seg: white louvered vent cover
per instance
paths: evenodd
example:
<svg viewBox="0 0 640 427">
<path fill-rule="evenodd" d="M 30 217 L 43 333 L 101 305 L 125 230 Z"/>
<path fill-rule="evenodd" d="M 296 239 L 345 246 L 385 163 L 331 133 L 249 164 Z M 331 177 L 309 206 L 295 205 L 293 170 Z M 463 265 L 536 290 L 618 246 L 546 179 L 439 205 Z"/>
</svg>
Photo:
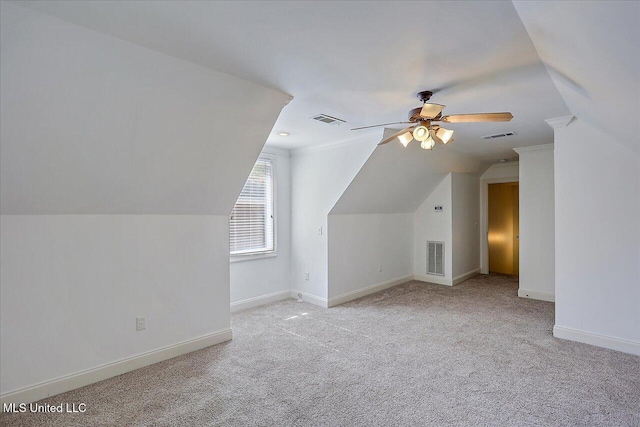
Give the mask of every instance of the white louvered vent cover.
<svg viewBox="0 0 640 427">
<path fill-rule="evenodd" d="M 427 273 L 435 275 L 444 275 L 444 242 L 427 241 Z"/>
<path fill-rule="evenodd" d="M 498 134 L 483 136 L 480 138 L 487 140 L 506 137 L 513 136 L 514 136 L 518 134 L 512 131 L 510 132 L 502 133 Z"/>
<path fill-rule="evenodd" d="M 339 125 L 343 123 L 347 123 L 344 120 L 331 116 L 324 114 L 317 114 L 319 115 L 312 116 L 311 119 L 322 122 L 328 124 L 335 125 Z"/>
</svg>

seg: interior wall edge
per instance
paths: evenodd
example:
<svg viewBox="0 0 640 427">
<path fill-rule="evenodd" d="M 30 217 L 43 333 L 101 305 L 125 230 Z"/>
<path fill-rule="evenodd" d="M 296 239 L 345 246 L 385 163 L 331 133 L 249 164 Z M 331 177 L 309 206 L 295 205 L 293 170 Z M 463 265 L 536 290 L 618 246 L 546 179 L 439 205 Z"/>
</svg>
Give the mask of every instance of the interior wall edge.
<svg viewBox="0 0 640 427">
<path fill-rule="evenodd" d="M 628 340 L 616 337 L 597 334 L 573 328 L 556 325 L 553 326 L 553 336 L 559 338 L 605 348 L 631 354 L 640 356 L 640 342 Z"/>
<path fill-rule="evenodd" d="M 520 288 L 518 291 L 518 296 L 522 298 L 526 298 L 544 301 L 551 302 L 555 302 L 555 295 L 552 293 L 538 291 Z"/>
<path fill-rule="evenodd" d="M 345 293 L 329 299 L 328 302 L 328 307 L 332 307 L 366 296 L 413 280 L 414 276 L 411 274 L 394 279 L 389 280 L 350 292 Z"/>
<path fill-rule="evenodd" d="M 479 267 L 477 268 L 457 276 L 453 278 L 452 283 L 452 285 L 456 285 L 461 283 L 475 276 L 480 273 L 480 269 Z"/>
<path fill-rule="evenodd" d="M 299 297 L 299 295 L 302 295 L 303 302 L 307 302 L 314 305 L 324 308 L 328 308 L 328 299 L 326 298 L 304 292 L 294 289 L 290 290 L 290 297 L 297 300 Z"/>
<path fill-rule="evenodd" d="M 29 403 L 95 383 L 166 360 L 231 340 L 233 336 L 232 331 L 230 328 L 223 330 L 133 356 L 67 375 L 51 380 L 8 392 L 0 396 L 0 404 L 11 403 Z"/>
<path fill-rule="evenodd" d="M 254 297 L 238 301 L 231 302 L 230 307 L 231 313 L 234 313 L 251 308 L 255 308 L 256 307 L 291 298 L 291 290 L 284 290 L 282 291 L 276 292 Z"/>
<path fill-rule="evenodd" d="M 414 280 L 415 280 L 427 283 L 448 286 L 453 286 L 453 280 L 438 276 L 422 275 L 414 275 Z"/>
</svg>

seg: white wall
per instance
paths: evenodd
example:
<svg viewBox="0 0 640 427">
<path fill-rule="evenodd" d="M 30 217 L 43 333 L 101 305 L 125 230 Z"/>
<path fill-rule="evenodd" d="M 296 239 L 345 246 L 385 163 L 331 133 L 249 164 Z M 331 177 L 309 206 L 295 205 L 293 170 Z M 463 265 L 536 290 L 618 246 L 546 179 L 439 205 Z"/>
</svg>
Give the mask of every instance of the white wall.
<svg viewBox="0 0 640 427">
<path fill-rule="evenodd" d="M 228 217 L 204 215 L 2 215 L 0 225 L 2 232 L 0 259 L 2 344 L 0 350 L 3 393 L 31 385 L 229 328 L 228 243 L 222 236 L 228 236 Z M 146 316 L 146 331 L 136 332 L 134 319 L 139 316 Z"/>
<path fill-rule="evenodd" d="M 452 230 L 452 173 L 445 175 L 437 186 L 414 213 L 414 274 L 417 279 L 435 283 L 452 285 L 452 261 L 453 257 Z M 443 241 L 445 246 L 444 276 L 427 275 L 427 241 Z M 443 206 L 442 211 L 438 212 L 434 211 L 434 206 Z"/>
<path fill-rule="evenodd" d="M 328 221 L 330 233 L 329 246 L 329 304 L 340 302 L 349 296 L 374 286 L 378 289 L 398 280 L 409 280 L 413 273 L 413 214 L 398 213 L 396 214 L 375 214 L 329 215 Z"/>
<path fill-rule="evenodd" d="M 555 275 L 556 319 L 555 336 L 640 354 L 640 188 L 639 165 L 640 145 L 638 137 L 640 133 L 640 60 L 640 28 L 637 24 L 640 7 L 639 2 L 574 2 L 520 1 L 514 5 L 557 89 L 577 121 L 555 131 L 554 165 L 555 171 Z M 598 52 L 598 61 L 593 62 L 594 52 Z"/>
<path fill-rule="evenodd" d="M 584 121 L 578 119 L 567 127 L 556 129 L 554 155 L 555 177 L 555 278 L 556 322 L 553 335 L 638 354 L 640 354 L 640 158 L 638 154 Z"/>
<path fill-rule="evenodd" d="M 280 111 L 289 96 L 71 24 L 7 2 L 1 2 L 1 131 L 0 143 L 2 215 L 0 297 L 1 302 L 0 381 L 3 398 L 9 392 L 198 337 L 229 330 L 228 215 Z M 147 330 L 135 333 L 135 317 L 147 317 Z M 44 388 L 30 397 L 42 399 Z M 256 118 L 247 127 L 246 116 Z"/>
<path fill-rule="evenodd" d="M 480 178 L 480 266 L 482 274 L 489 274 L 488 230 L 488 184 L 493 183 L 515 182 L 519 181 L 519 162 L 508 162 L 495 164 L 485 171 Z"/>
<path fill-rule="evenodd" d="M 479 161 L 448 147 L 440 147 L 432 151 L 425 151 L 415 142 L 405 148 L 395 140 L 376 148 L 338 200 L 329 215 L 329 301 L 345 302 L 349 297 L 355 298 L 397 282 L 406 280 L 413 275 L 414 257 L 419 256 L 424 267 L 419 275 L 426 276 L 426 237 L 421 235 L 419 245 L 404 224 L 408 217 L 413 224 L 417 211 L 421 222 L 418 227 L 423 235 L 429 231 L 431 238 L 443 234 L 439 224 L 445 216 L 448 222 L 446 237 L 445 251 L 448 255 L 445 264 L 448 276 L 430 276 L 429 280 L 451 284 L 453 261 L 452 257 L 451 224 L 452 217 L 451 200 L 451 177 L 447 182 L 446 196 L 437 190 L 443 179 L 451 171 L 463 173 L 479 171 L 482 166 Z M 427 218 L 433 212 L 418 208 L 431 193 L 436 198 L 446 198 L 446 212 L 437 214 L 434 222 Z M 394 129 L 385 129 L 385 136 L 394 133 Z M 382 261 L 382 272 L 378 271 Z"/>
<path fill-rule="evenodd" d="M 480 262 L 480 217 L 479 219 L 480 209 L 479 177 L 475 175 L 452 173 L 452 180 L 452 262 L 452 272 L 453 280 L 460 280 L 479 272 Z"/>
<path fill-rule="evenodd" d="M 273 170 L 275 181 L 276 255 L 264 258 L 246 257 L 238 257 L 230 265 L 230 290 L 232 307 L 243 307 L 242 302 L 254 298 L 281 292 L 286 297 L 290 289 L 291 245 L 291 187 L 290 154 L 289 150 L 268 147 L 263 150 L 262 155 L 266 155 L 273 160 Z"/>
<path fill-rule="evenodd" d="M 555 287 L 555 233 L 554 220 L 555 216 L 554 197 L 554 177 L 553 144 L 515 149 L 519 155 L 519 292 L 519 296 L 550 301 L 554 301 Z"/>
<path fill-rule="evenodd" d="M 326 303 L 328 296 L 328 256 L 327 233 L 329 234 L 327 217 L 332 208 L 375 148 L 380 139 L 380 135 L 373 136 L 369 134 L 346 143 L 292 151 L 291 161 L 292 217 L 291 222 L 292 230 L 291 285 L 293 290 L 315 297 L 314 303 Z M 309 272 L 309 281 L 305 280 L 305 272 Z M 322 235 L 317 234 L 322 226 Z"/>
</svg>

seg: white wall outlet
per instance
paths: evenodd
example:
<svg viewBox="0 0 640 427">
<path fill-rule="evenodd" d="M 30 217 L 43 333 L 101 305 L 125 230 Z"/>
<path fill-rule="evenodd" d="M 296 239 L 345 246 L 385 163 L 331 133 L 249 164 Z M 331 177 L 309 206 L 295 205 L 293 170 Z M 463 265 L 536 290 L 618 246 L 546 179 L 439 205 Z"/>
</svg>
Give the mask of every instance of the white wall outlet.
<svg viewBox="0 0 640 427">
<path fill-rule="evenodd" d="M 379 272 L 382 272 L 382 264 L 379 264 L 378 269 Z"/>
<path fill-rule="evenodd" d="M 318 229 L 318 235 L 322 235 L 323 234 L 323 230 L 321 225 Z"/>
<path fill-rule="evenodd" d="M 141 331 L 146 329 L 146 322 L 145 317 L 137 317 L 136 320 L 136 331 Z"/>
<path fill-rule="evenodd" d="M 309 281 L 309 272 L 305 272 L 305 280 L 308 281 Z"/>
</svg>

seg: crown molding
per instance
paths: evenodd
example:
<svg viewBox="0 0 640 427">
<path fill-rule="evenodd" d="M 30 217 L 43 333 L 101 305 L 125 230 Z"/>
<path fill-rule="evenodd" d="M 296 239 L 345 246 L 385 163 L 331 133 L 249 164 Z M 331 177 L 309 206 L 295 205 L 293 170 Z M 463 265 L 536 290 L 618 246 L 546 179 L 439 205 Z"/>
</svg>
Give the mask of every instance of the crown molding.
<svg viewBox="0 0 640 427">
<path fill-rule="evenodd" d="M 517 153 L 520 154 L 529 152 L 544 151 L 553 151 L 554 149 L 554 145 L 553 143 L 551 144 L 546 144 L 533 146 L 521 147 L 512 149 Z"/>
<path fill-rule="evenodd" d="M 567 115 L 569 116 L 564 116 L 555 118 L 547 119 L 545 121 L 551 128 L 556 129 L 566 127 L 573 122 L 576 118 L 576 117 L 572 115 Z"/>
<path fill-rule="evenodd" d="M 495 169 L 499 168 L 510 167 L 519 166 L 519 161 L 515 160 L 517 161 L 512 161 L 497 163 L 491 164 L 489 168 L 486 170 L 493 169 L 491 168 Z"/>
</svg>

